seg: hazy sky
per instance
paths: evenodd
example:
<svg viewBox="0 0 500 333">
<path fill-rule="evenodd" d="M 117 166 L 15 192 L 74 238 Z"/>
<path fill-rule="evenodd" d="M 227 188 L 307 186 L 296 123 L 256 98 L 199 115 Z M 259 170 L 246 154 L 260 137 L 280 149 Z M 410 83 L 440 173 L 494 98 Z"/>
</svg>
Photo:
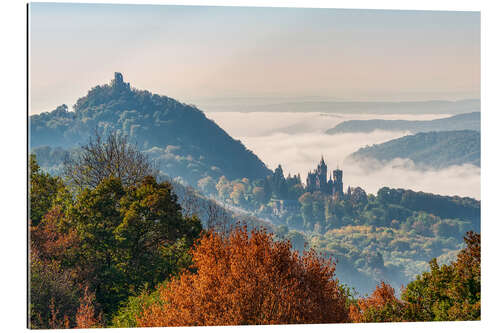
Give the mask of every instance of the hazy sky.
<svg viewBox="0 0 500 333">
<path fill-rule="evenodd" d="M 184 102 L 194 103 L 213 98 L 317 98 L 351 100 L 414 100 L 480 98 L 480 16 L 478 12 L 452 12 L 265 8 L 77 4 L 54 4 L 32 3 L 30 14 L 31 50 L 30 54 L 31 92 L 31 113 L 53 110 L 56 106 L 65 103 L 71 106 L 93 86 L 109 82 L 115 71 L 120 71 L 132 86 L 172 97 Z"/>
</svg>

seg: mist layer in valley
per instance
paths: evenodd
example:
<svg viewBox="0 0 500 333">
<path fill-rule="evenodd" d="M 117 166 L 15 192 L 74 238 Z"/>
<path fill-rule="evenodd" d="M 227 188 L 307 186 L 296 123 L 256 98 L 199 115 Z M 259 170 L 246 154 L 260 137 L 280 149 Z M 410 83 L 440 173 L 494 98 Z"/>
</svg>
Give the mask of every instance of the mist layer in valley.
<svg viewBox="0 0 500 333">
<path fill-rule="evenodd" d="M 367 145 L 378 144 L 407 135 L 409 132 L 377 131 L 369 133 L 347 133 L 332 135 L 325 134 L 326 130 L 346 120 L 356 120 L 373 119 L 374 115 L 366 114 L 354 114 L 350 115 L 329 113 L 265 112 L 208 112 L 207 117 L 215 121 L 233 137 L 242 141 L 244 145 L 255 153 L 272 169 L 281 164 L 285 173 L 300 174 L 304 182 L 307 172 L 315 168 L 322 154 L 330 170 L 338 165 L 344 171 L 344 186 L 360 186 L 369 193 L 376 193 L 378 189 L 384 186 L 409 189 L 445 195 L 467 196 L 480 199 L 480 168 L 472 165 L 453 166 L 438 170 L 420 170 L 409 160 L 397 159 L 384 164 L 374 161 L 366 161 L 362 163 L 346 160 L 348 155 Z M 377 119 L 429 120 L 448 117 L 448 114 L 420 114 L 392 115 L 377 115 Z"/>
</svg>

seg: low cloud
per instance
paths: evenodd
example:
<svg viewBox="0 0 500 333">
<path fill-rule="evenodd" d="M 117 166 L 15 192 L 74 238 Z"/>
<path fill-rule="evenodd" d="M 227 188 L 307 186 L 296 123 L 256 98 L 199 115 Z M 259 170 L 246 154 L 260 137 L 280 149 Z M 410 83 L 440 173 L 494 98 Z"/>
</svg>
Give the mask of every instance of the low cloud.
<svg viewBox="0 0 500 333">
<path fill-rule="evenodd" d="M 427 192 L 444 195 L 455 195 L 480 199 L 480 168 L 474 165 L 468 164 L 457 166 L 452 166 L 444 169 L 434 170 L 436 169 L 424 170 L 416 168 L 411 160 L 405 159 L 395 159 L 383 165 L 376 161 L 371 160 L 366 160 L 361 163 L 357 163 L 353 161 L 346 161 L 344 176 L 344 183 L 349 185 L 360 186 L 370 193 L 374 193 L 380 188 L 384 186 L 395 188 L 403 188 Z"/>
<path fill-rule="evenodd" d="M 409 134 L 405 132 L 376 131 L 371 133 L 349 133 L 333 135 L 324 134 L 325 130 L 334 126 L 342 121 L 353 119 L 392 119 L 425 120 L 440 118 L 444 115 L 344 115 L 313 113 L 275 113 L 259 112 L 253 113 L 222 112 L 218 113 L 208 113 L 208 117 L 214 120 L 232 136 L 240 140 L 263 160 L 269 168 L 274 169 L 281 163 L 285 173 L 300 174 L 304 182 L 308 171 L 314 170 L 322 154 L 331 172 L 337 165 L 344 170 L 344 186 L 360 186 L 370 193 L 375 193 L 382 186 L 397 187 L 446 195 L 468 196 L 480 199 L 480 168 L 472 165 L 454 166 L 445 169 L 424 171 L 416 168 L 410 160 L 397 159 L 384 165 L 374 161 L 367 161 L 360 163 L 346 160 L 347 156 L 362 147 L 385 142 Z"/>
</svg>

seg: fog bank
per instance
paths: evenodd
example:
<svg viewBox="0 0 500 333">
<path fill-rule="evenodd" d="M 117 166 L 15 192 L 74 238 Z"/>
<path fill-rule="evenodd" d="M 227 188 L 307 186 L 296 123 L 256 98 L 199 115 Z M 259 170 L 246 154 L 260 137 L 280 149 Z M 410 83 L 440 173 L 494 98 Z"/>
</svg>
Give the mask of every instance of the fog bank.
<svg viewBox="0 0 500 333">
<path fill-rule="evenodd" d="M 206 115 L 215 121 L 232 136 L 242 141 L 246 147 L 258 155 L 271 170 L 281 164 L 285 173 L 300 174 L 304 183 L 308 171 L 313 170 L 323 155 L 330 171 L 338 165 L 344 172 L 344 186 L 360 186 L 370 193 L 375 193 L 381 187 L 385 186 L 423 191 L 445 195 L 471 196 L 480 200 L 480 168 L 472 165 L 455 166 L 439 170 L 418 170 L 411 161 L 398 159 L 383 165 L 375 161 L 369 161 L 362 164 L 346 160 L 347 156 L 363 146 L 382 143 L 409 134 L 405 132 L 376 131 L 371 133 L 349 133 L 333 135 L 326 135 L 324 131 L 345 120 L 360 119 L 387 119 L 428 120 L 446 117 L 447 115 L 424 114 L 420 115 L 369 115 L 363 114 L 347 115 L 316 113 L 283 113 L 261 112 L 257 113 L 221 112 L 211 112 Z"/>
</svg>

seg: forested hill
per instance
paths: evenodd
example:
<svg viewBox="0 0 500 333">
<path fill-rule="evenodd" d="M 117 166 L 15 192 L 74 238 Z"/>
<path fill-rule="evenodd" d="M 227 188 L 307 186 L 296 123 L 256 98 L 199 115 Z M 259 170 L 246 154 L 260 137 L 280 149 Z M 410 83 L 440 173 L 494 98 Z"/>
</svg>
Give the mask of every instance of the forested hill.
<svg viewBox="0 0 500 333">
<path fill-rule="evenodd" d="M 78 146 L 87 142 L 89 137 L 97 128 L 104 134 L 114 131 L 128 136 L 129 141 L 137 143 L 140 149 L 150 154 L 161 170 L 173 177 L 180 176 L 192 183 L 205 176 L 219 177 L 224 174 L 229 179 L 246 177 L 252 179 L 265 178 L 270 172 L 262 161 L 239 141 L 235 140 L 230 136 L 213 121 L 207 118 L 204 113 L 194 106 L 181 103 L 174 99 L 147 91 L 131 88 L 129 83 L 124 82 L 121 73 L 115 73 L 115 77 L 110 84 L 100 85 L 91 89 L 86 96 L 79 98 L 74 106 L 74 112 L 69 112 L 66 105 L 59 106 L 54 111 L 30 116 L 30 148 L 45 146 L 52 148 L 61 147 L 66 149 Z"/>
<path fill-rule="evenodd" d="M 444 168 L 453 165 L 472 164 L 480 167 L 480 133 L 476 131 L 463 130 L 465 131 L 450 131 L 419 133 L 415 135 L 410 135 L 383 143 L 362 148 L 350 155 L 349 158 L 359 161 L 369 159 L 375 159 L 381 162 L 387 162 L 397 158 L 403 158 L 412 160 L 419 167 Z"/>
<path fill-rule="evenodd" d="M 409 131 L 413 133 L 423 132 L 438 131 L 469 130 L 480 131 L 480 112 L 472 112 L 439 119 L 424 121 L 392 120 L 375 119 L 367 120 L 352 120 L 343 122 L 325 132 L 328 134 L 351 133 L 368 133 L 376 130 L 393 131 Z"/>
</svg>

